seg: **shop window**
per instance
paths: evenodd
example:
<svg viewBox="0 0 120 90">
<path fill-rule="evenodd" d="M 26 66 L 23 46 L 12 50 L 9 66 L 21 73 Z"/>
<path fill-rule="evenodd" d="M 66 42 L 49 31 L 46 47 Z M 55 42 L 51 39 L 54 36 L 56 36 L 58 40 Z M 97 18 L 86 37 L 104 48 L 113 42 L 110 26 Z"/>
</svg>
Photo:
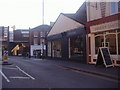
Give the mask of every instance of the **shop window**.
<svg viewBox="0 0 120 90">
<path fill-rule="evenodd" d="M 57 41 L 53 41 L 52 48 L 52 53 L 53 57 L 61 57 L 61 41 L 59 40 L 55 40 Z"/>
<path fill-rule="evenodd" d="M 83 56 L 83 48 L 86 48 L 84 47 L 83 46 L 83 41 L 81 36 L 78 36 L 70 38 L 70 50 L 71 58 L 75 58 Z"/>
<path fill-rule="evenodd" d="M 95 52 L 97 55 L 99 47 L 104 47 L 104 37 L 102 36 L 96 36 L 95 39 Z"/>
<path fill-rule="evenodd" d="M 105 40 L 106 38 L 105 42 L 107 43 L 106 46 L 107 47 L 109 47 L 110 53 L 113 54 L 117 54 L 116 47 L 116 35 L 114 34 L 109 34 L 105 36 Z"/>
<path fill-rule="evenodd" d="M 120 32 L 118 35 L 118 53 L 120 56 Z"/>
</svg>

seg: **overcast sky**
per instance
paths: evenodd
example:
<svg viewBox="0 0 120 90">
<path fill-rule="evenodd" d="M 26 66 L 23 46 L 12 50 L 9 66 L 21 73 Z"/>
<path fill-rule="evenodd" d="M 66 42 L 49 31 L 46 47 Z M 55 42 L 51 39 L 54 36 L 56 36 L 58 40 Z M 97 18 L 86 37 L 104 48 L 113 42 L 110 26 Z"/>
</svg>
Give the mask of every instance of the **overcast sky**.
<svg viewBox="0 0 120 90">
<path fill-rule="evenodd" d="M 0 0 L 0 26 L 8 26 L 12 27 L 14 24 L 16 27 L 16 29 L 28 29 L 29 27 L 33 28 L 37 26 L 42 24 L 42 0 Z M 44 2 L 45 6 L 44 4 L 45 9 L 44 11 L 45 16 L 44 16 L 45 18 L 44 23 L 49 25 L 51 20 L 53 23 L 56 20 L 60 13 L 75 13 L 83 3 L 86 0 L 44 0 Z"/>
</svg>

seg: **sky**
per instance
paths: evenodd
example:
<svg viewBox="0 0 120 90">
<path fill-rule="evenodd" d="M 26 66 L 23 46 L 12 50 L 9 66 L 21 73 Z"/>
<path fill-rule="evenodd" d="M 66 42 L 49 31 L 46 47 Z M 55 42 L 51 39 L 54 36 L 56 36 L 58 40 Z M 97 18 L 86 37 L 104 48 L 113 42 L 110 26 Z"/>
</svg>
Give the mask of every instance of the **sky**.
<svg viewBox="0 0 120 90">
<path fill-rule="evenodd" d="M 16 29 L 24 29 L 33 28 L 39 25 L 42 25 L 42 22 L 43 18 L 42 20 L 43 11 L 42 4 L 43 0 L 0 0 L 0 26 L 9 26 L 11 27 L 15 25 Z M 50 22 L 55 22 L 60 13 L 74 13 L 78 10 L 85 0 L 44 0 L 44 24 L 48 24 L 49 26 Z"/>
</svg>

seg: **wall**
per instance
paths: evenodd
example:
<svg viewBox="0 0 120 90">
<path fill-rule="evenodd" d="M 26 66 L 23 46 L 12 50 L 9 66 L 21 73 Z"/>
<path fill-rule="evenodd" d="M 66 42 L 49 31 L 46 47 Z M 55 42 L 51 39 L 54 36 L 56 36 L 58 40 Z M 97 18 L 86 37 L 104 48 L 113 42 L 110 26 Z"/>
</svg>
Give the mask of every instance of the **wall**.
<svg viewBox="0 0 120 90">
<path fill-rule="evenodd" d="M 101 3 L 100 1 L 96 0 L 93 1 L 95 2 L 87 2 L 86 6 L 87 8 L 87 21 L 90 21 L 102 18 L 108 16 L 112 15 L 113 13 L 111 11 L 112 7 L 111 9 L 111 2 L 107 2 Z M 118 4 L 116 1 L 115 6 L 117 12 L 116 13 L 118 12 L 117 8 L 118 10 Z"/>
</svg>

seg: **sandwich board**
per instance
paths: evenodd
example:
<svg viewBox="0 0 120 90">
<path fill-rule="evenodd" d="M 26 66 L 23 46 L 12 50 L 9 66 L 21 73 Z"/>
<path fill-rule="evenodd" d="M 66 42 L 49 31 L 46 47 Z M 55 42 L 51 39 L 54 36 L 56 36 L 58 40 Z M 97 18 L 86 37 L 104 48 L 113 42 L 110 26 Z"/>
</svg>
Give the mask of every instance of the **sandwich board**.
<svg viewBox="0 0 120 90">
<path fill-rule="evenodd" d="M 104 64 L 106 68 L 109 67 L 114 66 L 112 60 L 110 56 L 109 48 L 107 47 L 99 47 L 98 52 L 97 60 L 96 65 L 99 65 Z"/>
</svg>

